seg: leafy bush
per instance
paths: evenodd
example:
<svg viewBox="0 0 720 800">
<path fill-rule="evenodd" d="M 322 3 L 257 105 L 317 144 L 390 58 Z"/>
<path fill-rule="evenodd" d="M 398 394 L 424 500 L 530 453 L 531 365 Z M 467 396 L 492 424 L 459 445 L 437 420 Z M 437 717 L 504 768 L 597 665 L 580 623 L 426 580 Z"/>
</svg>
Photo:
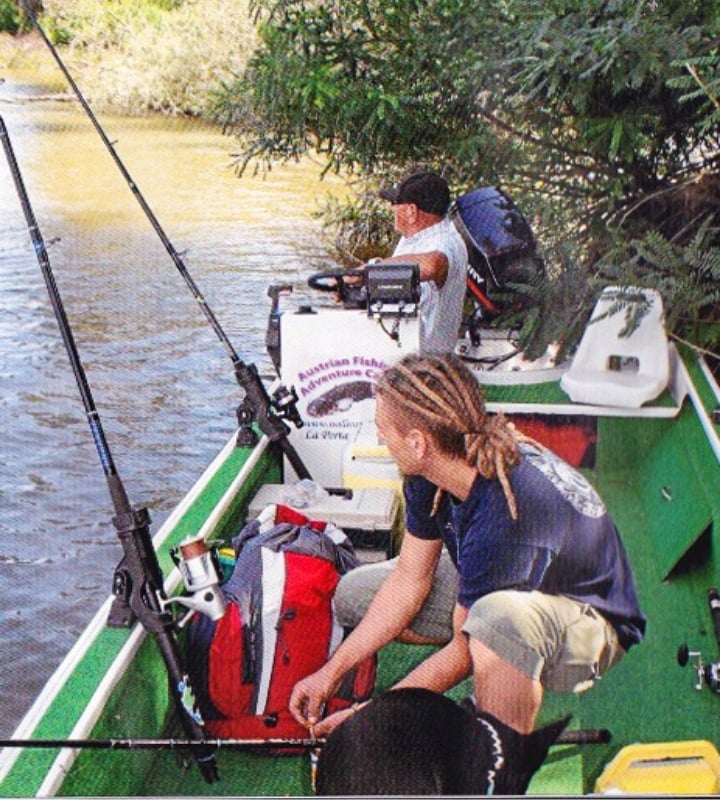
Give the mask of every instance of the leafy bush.
<svg viewBox="0 0 720 800">
<path fill-rule="evenodd" d="M 343 200 L 335 198 L 329 199 L 320 215 L 325 232 L 329 233 L 334 245 L 334 258 L 345 266 L 352 268 L 367 262 L 370 258 L 390 255 L 395 234 L 392 214 L 388 213 L 387 203 L 379 200 L 375 192 L 367 190 Z"/>
<path fill-rule="evenodd" d="M 4 31 L 13 34 L 17 34 L 25 25 L 24 17 L 19 9 L 18 0 L 0 0 L 0 31 Z"/>
</svg>

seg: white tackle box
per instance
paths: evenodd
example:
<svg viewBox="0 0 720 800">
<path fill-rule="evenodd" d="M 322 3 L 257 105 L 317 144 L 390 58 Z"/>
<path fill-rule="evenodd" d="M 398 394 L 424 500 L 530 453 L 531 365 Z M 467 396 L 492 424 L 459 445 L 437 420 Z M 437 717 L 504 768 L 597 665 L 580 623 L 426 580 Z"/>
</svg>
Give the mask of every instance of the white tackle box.
<svg viewBox="0 0 720 800">
<path fill-rule="evenodd" d="M 390 488 L 371 488 L 347 489 L 345 494 L 331 494 L 312 499 L 308 506 L 304 497 L 302 503 L 297 503 L 298 493 L 295 486 L 283 484 L 264 484 L 249 504 L 249 517 L 256 517 L 267 505 L 280 504 L 291 506 L 311 519 L 330 521 L 343 530 L 352 541 L 359 559 L 364 563 L 386 559 L 393 556 L 399 527 L 399 501 L 397 492 Z"/>
</svg>

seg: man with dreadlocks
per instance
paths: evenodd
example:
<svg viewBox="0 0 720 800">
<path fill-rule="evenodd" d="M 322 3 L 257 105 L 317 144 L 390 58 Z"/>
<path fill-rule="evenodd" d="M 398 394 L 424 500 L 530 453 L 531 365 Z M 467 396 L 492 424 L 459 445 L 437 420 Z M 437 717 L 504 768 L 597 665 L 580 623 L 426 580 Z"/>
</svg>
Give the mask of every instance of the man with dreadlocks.
<svg viewBox="0 0 720 800">
<path fill-rule="evenodd" d="M 377 385 L 376 428 L 405 477 L 406 533 L 397 560 L 364 566 L 348 573 L 337 588 L 336 601 L 342 622 L 355 628 L 322 669 L 295 685 L 290 704 L 294 715 L 321 736 L 329 732 L 350 710 L 320 720 L 322 707 L 345 673 L 391 640 L 444 644 L 397 684 L 396 688 L 414 686 L 444 692 L 472 673 L 476 706 L 523 734 L 533 730 L 545 688 L 561 691 L 584 691 L 643 637 L 645 626 L 629 565 L 616 528 L 597 494 L 583 476 L 549 451 L 520 435 L 503 416 L 486 414 L 482 390 L 470 370 L 456 357 L 410 355 L 384 372 Z"/>
</svg>

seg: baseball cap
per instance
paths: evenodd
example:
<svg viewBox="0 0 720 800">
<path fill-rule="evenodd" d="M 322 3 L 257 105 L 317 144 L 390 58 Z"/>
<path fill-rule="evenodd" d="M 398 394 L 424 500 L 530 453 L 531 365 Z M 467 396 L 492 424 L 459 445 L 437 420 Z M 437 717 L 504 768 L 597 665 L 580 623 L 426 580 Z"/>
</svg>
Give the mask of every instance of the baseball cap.
<svg viewBox="0 0 720 800">
<path fill-rule="evenodd" d="M 380 197 L 394 204 L 413 203 L 421 210 L 441 216 L 446 214 L 450 204 L 450 194 L 448 185 L 444 178 L 436 173 L 429 171 L 421 171 L 413 174 L 395 186 L 382 189 L 379 193 Z"/>
</svg>

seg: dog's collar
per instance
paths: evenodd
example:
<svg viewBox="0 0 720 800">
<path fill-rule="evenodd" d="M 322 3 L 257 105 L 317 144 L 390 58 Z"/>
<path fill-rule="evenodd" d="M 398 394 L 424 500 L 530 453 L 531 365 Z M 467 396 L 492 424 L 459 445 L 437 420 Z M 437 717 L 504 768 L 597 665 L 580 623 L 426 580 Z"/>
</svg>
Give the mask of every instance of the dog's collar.
<svg viewBox="0 0 720 800">
<path fill-rule="evenodd" d="M 504 753 L 500 736 L 496 728 L 487 720 L 482 717 L 478 716 L 478 721 L 483 725 L 490 735 L 492 746 L 491 757 L 492 755 L 492 763 L 488 768 L 486 773 L 487 783 L 486 795 L 494 795 L 496 787 L 495 782 L 498 773 L 502 768 L 505 762 Z"/>
</svg>

